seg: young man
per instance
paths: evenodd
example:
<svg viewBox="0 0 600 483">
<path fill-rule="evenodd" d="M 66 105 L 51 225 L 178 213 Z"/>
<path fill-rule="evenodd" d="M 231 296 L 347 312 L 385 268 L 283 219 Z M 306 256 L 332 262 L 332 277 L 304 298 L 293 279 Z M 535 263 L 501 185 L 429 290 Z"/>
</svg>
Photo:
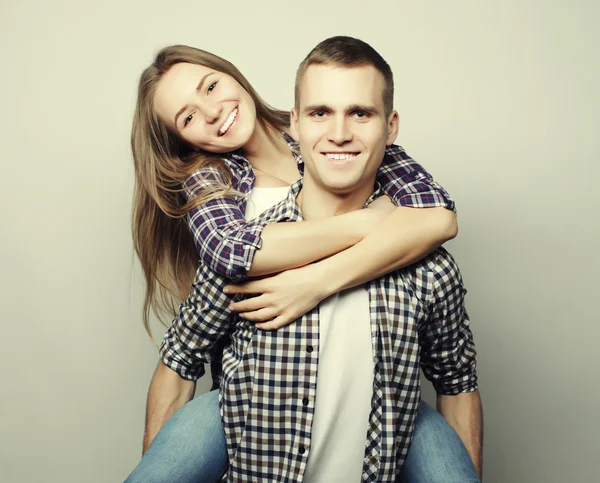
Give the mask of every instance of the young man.
<svg viewBox="0 0 600 483">
<path fill-rule="evenodd" d="M 463 440 L 480 474 L 481 468 L 481 412 L 475 372 L 475 350 L 464 305 L 465 290 L 455 261 L 443 248 L 412 265 L 330 298 L 295 322 L 274 332 L 258 331 L 254 323 L 229 314 L 230 298 L 222 293 L 228 281 L 200 265 L 192 293 L 161 344 L 162 362 L 186 379 L 198 378 L 215 345 L 228 335 L 232 338 L 224 350 L 220 398 L 230 461 L 228 481 L 297 481 L 316 482 L 347 481 L 396 481 L 408 452 L 420 398 L 419 367 L 433 383 L 438 395 L 438 407 Z M 389 66 L 371 47 L 356 39 L 334 38 L 320 43 L 298 69 L 295 107 L 292 114 L 292 132 L 299 143 L 305 166 L 304 180 L 293 185 L 287 198 L 261 216 L 272 222 L 293 221 L 334 215 L 362 208 L 381 194 L 374 176 L 398 130 L 398 114 L 392 110 L 393 86 Z"/>
</svg>

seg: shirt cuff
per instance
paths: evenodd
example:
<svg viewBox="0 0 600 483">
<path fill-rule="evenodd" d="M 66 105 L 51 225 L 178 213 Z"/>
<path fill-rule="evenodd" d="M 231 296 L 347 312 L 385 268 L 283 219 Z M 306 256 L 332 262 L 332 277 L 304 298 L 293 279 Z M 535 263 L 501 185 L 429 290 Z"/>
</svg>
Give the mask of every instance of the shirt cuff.
<svg viewBox="0 0 600 483">
<path fill-rule="evenodd" d="M 194 381 L 196 381 L 205 375 L 204 363 L 201 361 L 188 361 L 182 354 L 181 348 L 177 348 L 170 340 L 169 333 L 167 333 L 159 349 L 159 354 L 162 361 L 165 365 L 178 374 L 184 379 Z"/>
<path fill-rule="evenodd" d="M 441 383 L 438 381 L 433 381 L 432 384 L 436 392 L 436 393 L 444 395 L 457 395 L 463 393 L 467 393 L 476 391 L 478 389 L 477 376 L 472 376 L 467 380 L 462 379 L 464 378 L 452 380 Z"/>
<path fill-rule="evenodd" d="M 233 281 L 238 281 L 246 277 L 252 265 L 257 250 L 261 249 L 263 243 L 262 238 L 262 233 L 268 222 L 255 222 L 247 226 L 242 230 L 237 230 L 230 236 L 226 236 L 223 241 L 223 253 L 214 255 L 217 257 L 216 266 L 212 267 L 216 272 L 221 273 Z M 226 263 L 220 263 L 219 260 L 226 261 Z"/>
<path fill-rule="evenodd" d="M 442 207 L 456 212 L 455 204 L 443 187 L 442 187 L 429 176 L 421 171 L 414 170 L 410 173 L 395 181 L 384 186 L 386 193 L 393 201 L 398 206 L 402 206 L 418 208 L 423 208 Z"/>
</svg>

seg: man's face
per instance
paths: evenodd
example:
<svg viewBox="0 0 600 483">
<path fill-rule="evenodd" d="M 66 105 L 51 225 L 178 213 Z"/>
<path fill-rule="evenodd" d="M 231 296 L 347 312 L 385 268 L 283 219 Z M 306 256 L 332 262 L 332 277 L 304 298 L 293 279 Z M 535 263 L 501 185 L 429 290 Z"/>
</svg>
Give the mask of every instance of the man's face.
<svg viewBox="0 0 600 483">
<path fill-rule="evenodd" d="M 384 78 L 373 66 L 346 68 L 323 65 L 312 65 L 307 68 L 300 82 L 298 103 L 292 112 L 292 134 L 299 144 L 306 168 L 305 179 L 309 178 L 328 191 L 338 194 L 347 194 L 373 182 L 378 168 L 383 158 L 386 145 L 394 143 L 398 128 L 398 114 L 394 111 L 386 117 L 383 100 Z"/>
</svg>

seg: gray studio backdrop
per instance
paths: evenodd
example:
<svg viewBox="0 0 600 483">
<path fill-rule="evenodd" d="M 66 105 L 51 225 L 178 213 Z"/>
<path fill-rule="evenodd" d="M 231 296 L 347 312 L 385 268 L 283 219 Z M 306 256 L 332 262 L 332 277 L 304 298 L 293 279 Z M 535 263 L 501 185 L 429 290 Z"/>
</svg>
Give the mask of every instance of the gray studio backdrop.
<svg viewBox="0 0 600 483">
<path fill-rule="evenodd" d="M 396 75 L 396 105 L 401 117 L 400 143 L 451 192 L 459 208 L 460 236 L 448 245 L 460 264 L 469 293 L 468 304 L 480 355 L 480 385 L 485 407 L 485 480 L 490 483 L 553 483 L 598 481 L 594 463 L 599 445 L 598 401 L 598 246 L 599 122 L 598 3 L 594 1 L 343 1 L 169 2 L 152 0 L 106 1 L 102 2 L 5 0 L 0 4 L 0 117 L 2 232 L 0 239 L 2 339 L 0 358 L 5 373 L 0 389 L 0 480 L 4 482 L 121 482 L 139 459 L 147 387 L 158 356 L 141 325 L 143 282 L 132 252 L 130 217 L 133 171 L 128 142 L 137 78 L 156 50 L 165 44 L 186 43 L 216 52 L 235 63 L 269 102 L 285 109 L 292 105 L 294 69 L 314 44 L 330 35 L 349 34 L 370 42 L 390 63 Z"/>
</svg>

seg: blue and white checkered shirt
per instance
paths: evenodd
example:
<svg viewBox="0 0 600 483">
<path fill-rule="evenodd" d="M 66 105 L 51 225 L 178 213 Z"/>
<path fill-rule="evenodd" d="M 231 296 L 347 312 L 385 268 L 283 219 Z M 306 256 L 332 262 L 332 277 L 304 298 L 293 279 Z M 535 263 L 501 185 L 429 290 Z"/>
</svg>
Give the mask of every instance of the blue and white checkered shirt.
<svg viewBox="0 0 600 483">
<path fill-rule="evenodd" d="M 244 217 L 246 196 L 239 196 L 235 198 L 220 197 L 191 210 L 187 216 L 188 224 L 201 260 L 216 272 L 233 280 L 240 280 L 246 276 L 256 252 L 262 245 L 261 233 L 267 222 L 263 221 L 247 222 Z M 407 155 L 402 146 L 392 145 L 386 148 L 384 158 L 377 174 L 377 181 L 396 206 L 403 206 L 419 208 L 442 207 L 454 210 L 455 206 L 449 195 L 432 177 L 424 168 Z M 243 195 L 247 195 L 254 187 L 255 177 L 252 167 L 245 157 L 235 153 L 223 155 L 222 160 L 232 173 L 232 188 Z M 218 169 L 209 166 L 194 173 L 184 184 L 184 189 L 188 199 L 194 197 L 200 191 L 212 188 L 216 182 L 225 183 Z M 299 172 L 303 174 L 304 166 L 297 143 L 288 135 L 284 135 L 297 161 Z"/>
<path fill-rule="evenodd" d="M 301 482 L 311 451 L 311 428 L 314 414 L 319 350 L 319 307 L 315 308 L 296 321 L 276 331 L 264 331 L 227 310 L 231 300 L 222 290 L 230 281 L 201 262 L 190 295 L 182 305 L 160 348 L 164 363 L 185 378 L 194 380 L 204 375 L 204 364 L 221 354 L 213 351 L 223 339 L 228 340 L 223 353 L 220 399 L 230 465 L 227 477 L 228 482 Z M 458 267 L 449 253 L 441 247 L 417 263 L 368 283 L 373 356 L 375 363 L 371 409 L 363 463 L 362 482 L 395 482 L 401 470 L 409 448 L 420 398 L 420 367 L 439 393 L 452 395 L 477 389 L 475 350 L 464 302 L 465 291 Z M 301 214 L 295 199 L 303 184 L 299 181 L 293 185 L 286 199 L 261 215 L 261 223 L 301 220 Z"/>
</svg>

